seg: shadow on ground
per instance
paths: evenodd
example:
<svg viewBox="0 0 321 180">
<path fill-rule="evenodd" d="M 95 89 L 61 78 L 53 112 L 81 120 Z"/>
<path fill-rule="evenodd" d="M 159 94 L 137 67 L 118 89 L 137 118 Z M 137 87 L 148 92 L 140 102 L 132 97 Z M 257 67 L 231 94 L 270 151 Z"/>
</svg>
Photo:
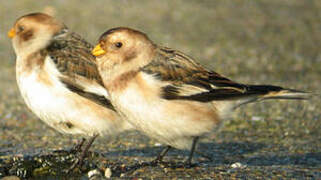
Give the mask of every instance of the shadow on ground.
<svg viewBox="0 0 321 180">
<path fill-rule="evenodd" d="M 179 173 L 178 169 L 187 169 L 190 171 L 196 171 L 200 168 L 214 168 L 223 167 L 224 171 L 228 171 L 234 169 L 230 164 L 239 163 L 243 166 L 237 168 L 247 168 L 261 166 L 270 166 L 268 167 L 290 165 L 315 167 L 321 164 L 321 152 L 284 155 L 266 154 L 262 153 L 248 156 L 250 154 L 254 154 L 261 151 L 266 145 L 262 143 L 240 142 L 230 142 L 228 143 L 200 143 L 197 151 L 194 157 L 194 165 L 191 167 L 186 167 L 183 163 L 184 159 L 188 156 L 189 152 L 175 149 L 169 152 L 163 163 L 155 165 L 151 160 L 141 160 L 144 159 L 153 159 L 161 151 L 163 147 L 134 148 L 127 150 L 111 151 L 106 153 L 90 152 L 82 168 L 76 169 L 73 173 L 73 177 L 85 176 L 88 171 L 94 169 L 99 169 L 102 173 L 106 168 L 110 168 L 114 177 L 126 177 L 137 176 L 136 172 L 148 168 L 149 170 L 162 172 L 166 169 L 176 170 L 176 173 Z M 6 153 L 0 155 L 0 176 L 6 176 L 13 175 L 24 178 L 46 177 L 57 176 L 65 176 L 65 171 L 77 157 L 76 153 L 68 150 L 43 151 L 39 150 L 38 153 L 26 153 L 14 155 Z M 134 157 L 135 161 L 128 162 L 128 159 L 133 159 Z"/>
</svg>

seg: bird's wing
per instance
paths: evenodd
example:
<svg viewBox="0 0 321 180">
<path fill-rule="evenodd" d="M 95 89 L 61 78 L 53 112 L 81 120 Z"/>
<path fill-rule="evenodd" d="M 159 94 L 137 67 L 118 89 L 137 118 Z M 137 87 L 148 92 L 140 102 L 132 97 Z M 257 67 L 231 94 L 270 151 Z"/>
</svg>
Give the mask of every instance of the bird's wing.
<svg viewBox="0 0 321 180">
<path fill-rule="evenodd" d="M 103 83 L 98 71 L 97 67 L 95 63 L 95 57 L 91 53 L 93 46 L 87 42 L 75 33 L 65 33 L 65 34 L 54 37 L 53 40 L 46 50 L 48 54 L 52 60 L 60 74 L 59 78 L 63 84 L 65 84 L 68 89 L 74 92 L 99 104 L 107 107 L 113 109 L 113 108 L 110 102 L 106 97 L 108 96 L 107 92 L 104 87 Z"/>
<path fill-rule="evenodd" d="M 165 82 L 166 86 L 162 87 L 162 97 L 165 99 L 181 99 L 205 102 L 216 100 L 230 100 L 267 93 L 268 89 L 264 90 L 264 86 L 260 86 L 259 91 L 258 91 L 250 86 L 232 81 L 215 72 L 207 70 L 197 63 L 191 58 L 180 52 L 169 48 L 159 47 L 157 50 L 156 55 L 152 62 L 140 69 L 142 72 L 153 75 L 158 79 Z M 279 90 L 280 87 L 274 86 L 275 90 Z M 269 86 L 269 90 L 271 86 Z"/>
</svg>

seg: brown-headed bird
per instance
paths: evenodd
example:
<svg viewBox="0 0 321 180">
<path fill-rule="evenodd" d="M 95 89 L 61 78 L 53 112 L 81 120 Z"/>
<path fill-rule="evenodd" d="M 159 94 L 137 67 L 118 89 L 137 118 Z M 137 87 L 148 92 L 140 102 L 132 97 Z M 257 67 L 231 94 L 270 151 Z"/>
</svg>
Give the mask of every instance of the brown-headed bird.
<svg viewBox="0 0 321 180">
<path fill-rule="evenodd" d="M 91 53 L 93 46 L 76 33 L 69 31 L 65 25 L 54 18 L 48 15 L 41 13 L 31 13 L 23 16 L 17 19 L 12 29 L 8 32 L 8 36 L 12 39 L 12 43 L 16 56 L 16 75 L 17 83 L 24 101 L 34 114 L 35 114 L 43 121 L 61 133 L 79 135 L 90 137 L 87 145 L 83 150 L 78 163 L 81 165 L 83 158 L 96 137 L 99 135 L 107 136 L 116 134 L 125 130 L 131 129 L 132 126 L 121 118 L 115 110 L 108 99 L 108 95 L 105 89 L 94 60 L 95 58 Z"/>
<path fill-rule="evenodd" d="M 187 164 L 191 164 L 191 162 L 196 143 L 199 138 L 216 129 L 217 129 L 231 111 L 242 103 L 266 99 L 299 99 L 306 98 L 309 94 L 304 92 L 270 85 L 248 85 L 235 82 L 215 72 L 205 68 L 188 56 L 183 53 L 173 49 L 159 46 L 154 43 L 143 33 L 133 29 L 120 27 L 109 30 L 102 34 L 96 47 L 92 52 L 96 57 L 97 65 L 101 76 L 110 96 L 110 100 L 117 110 L 132 124 L 139 130 L 152 137 L 169 146 L 165 150 L 161 152 L 156 160 L 160 162 L 171 146 L 180 149 L 191 149 L 190 155 L 186 162 Z"/>
</svg>

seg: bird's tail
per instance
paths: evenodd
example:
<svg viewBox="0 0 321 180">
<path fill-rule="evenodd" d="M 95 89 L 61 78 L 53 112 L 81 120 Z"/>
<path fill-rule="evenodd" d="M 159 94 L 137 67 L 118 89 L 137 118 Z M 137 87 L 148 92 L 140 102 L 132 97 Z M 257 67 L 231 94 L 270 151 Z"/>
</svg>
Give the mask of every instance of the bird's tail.
<svg viewBox="0 0 321 180">
<path fill-rule="evenodd" d="M 312 94 L 311 93 L 293 89 L 283 88 L 278 86 L 266 85 L 248 85 L 248 88 L 247 93 L 252 94 L 257 94 L 257 97 L 259 100 L 268 99 L 308 99 L 310 98 Z"/>
<path fill-rule="evenodd" d="M 298 90 L 285 88 L 277 86 L 267 85 L 247 85 L 247 89 L 245 93 L 246 94 L 248 95 L 248 98 L 245 98 L 238 103 L 237 104 L 234 108 L 236 108 L 242 105 L 256 101 L 259 101 L 269 99 L 284 99 L 303 100 L 308 99 L 313 95 L 312 93 Z"/>
</svg>

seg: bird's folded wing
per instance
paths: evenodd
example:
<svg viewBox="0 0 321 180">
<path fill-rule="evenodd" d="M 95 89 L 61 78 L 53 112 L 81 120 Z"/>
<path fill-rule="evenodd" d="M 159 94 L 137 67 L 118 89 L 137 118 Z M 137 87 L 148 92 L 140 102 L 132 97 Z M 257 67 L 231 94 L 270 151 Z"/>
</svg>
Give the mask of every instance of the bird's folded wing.
<svg viewBox="0 0 321 180">
<path fill-rule="evenodd" d="M 78 35 L 74 33 L 68 33 L 64 36 L 60 36 L 59 38 L 55 38 L 47 49 L 49 55 L 55 64 L 57 69 L 60 73 L 60 78 L 61 82 L 65 84 L 68 89 L 78 94 L 99 104 L 107 107 L 113 109 L 113 108 L 110 102 L 107 98 L 108 96 L 107 92 L 104 87 L 103 83 L 98 71 L 96 64 L 94 63 L 95 57 L 91 53 L 93 46 L 85 41 Z"/>
<path fill-rule="evenodd" d="M 159 47 L 157 51 L 156 55 L 152 62 L 142 68 L 141 71 L 154 76 L 158 79 L 165 82 L 166 86 L 162 87 L 162 97 L 165 99 L 181 99 L 205 102 L 216 100 L 230 100 L 237 99 L 259 93 L 260 92 L 251 91 L 247 85 L 236 83 L 212 71 L 208 71 L 189 57 L 178 51 L 169 48 Z"/>
</svg>

